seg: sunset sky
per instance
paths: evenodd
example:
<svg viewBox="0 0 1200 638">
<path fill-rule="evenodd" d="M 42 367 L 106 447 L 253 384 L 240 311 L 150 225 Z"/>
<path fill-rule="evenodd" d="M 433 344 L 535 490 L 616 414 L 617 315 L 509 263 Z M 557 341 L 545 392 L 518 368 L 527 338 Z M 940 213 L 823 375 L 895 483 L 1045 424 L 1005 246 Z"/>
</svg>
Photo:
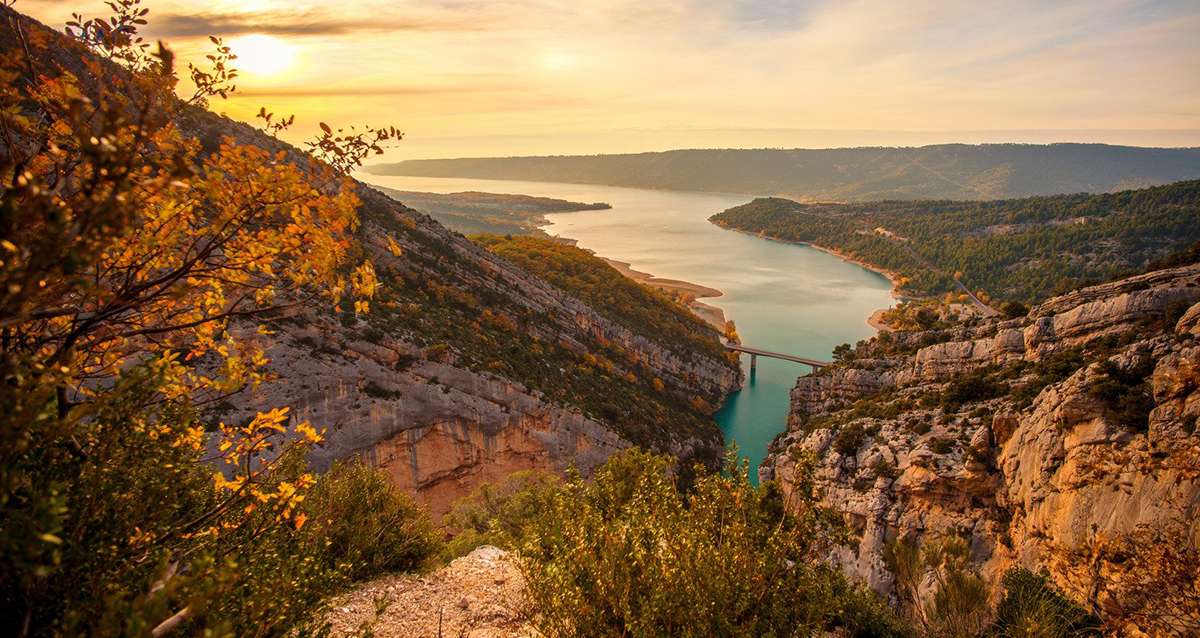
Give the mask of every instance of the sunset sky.
<svg viewBox="0 0 1200 638">
<path fill-rule="evenodd" d="M 1084 2 L 889 0 L 835 1 L 807 0 L 498 0 L 340 0 L 334 3 L 305 0 L 143 0 L 152 12 L 146 34 L 165 39 L 187 60 L 203 55 L 209 34 L 225 37 L 244 58 L 240 97 L 212 104 L 214 109 L 247 120 L 261 107 L 298 116 L 292 139 L 308 137 L 319 122 L 395 124 L 408 135 L 390 158 L 613 152 L 686 147 L 899 145 L 951 141 L 1098 141 L 1163 146 L 1200 145 L 1200 4 L 1195 1 L 1092 0 Z M 72 11 L 103 16 L 102 1 L 18 0 L 16 8 L 60 29 Z"/>
</svg>

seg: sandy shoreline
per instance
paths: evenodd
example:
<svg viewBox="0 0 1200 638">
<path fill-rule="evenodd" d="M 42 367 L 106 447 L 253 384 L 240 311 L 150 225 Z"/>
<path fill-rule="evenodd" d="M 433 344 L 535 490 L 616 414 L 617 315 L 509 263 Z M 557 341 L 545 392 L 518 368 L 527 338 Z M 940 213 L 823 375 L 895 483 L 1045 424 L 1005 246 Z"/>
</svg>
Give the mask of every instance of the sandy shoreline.
<svg viewBox="0 0 1200 638">
<path fill-rule="evenodd" d="M 629 263 L 601 256 L 599 257 L 605 261 L 623 275 L 637 282 L 663 291 L 673 295 L 680 294 L 692 299 L 688 305 L 692 312 L 721 332 L 725 329 L 726 319 L 722 310 L 697 300 L 703 298 L 713 298 L 724 296 L 722 291 L 690 282 L 656 277 L 647 273 L 633 269 Z"/>
</svg>

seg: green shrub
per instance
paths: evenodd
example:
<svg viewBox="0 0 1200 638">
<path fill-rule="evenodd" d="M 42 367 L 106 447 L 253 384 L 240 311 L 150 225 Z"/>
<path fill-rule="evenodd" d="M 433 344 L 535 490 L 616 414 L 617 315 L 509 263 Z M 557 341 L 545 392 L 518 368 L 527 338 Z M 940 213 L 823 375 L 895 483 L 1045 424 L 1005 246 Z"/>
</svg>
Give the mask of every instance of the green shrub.
<svg viewBox="0 0 1200 638">
<path fill-rule="evenodd" d="M 1006 393 L 1009 385 L 1001 381 L 990 378 L 990 371 L 986 369 L 979 369 L 956 377 L 949 382 L 942 395 L 940 401 L 941 405 L 946 412 L 957 412 L 964 404 L 996 398 Z"/>
<path fill-rule="evenodd" d="M 1081 638 L 1101 635 L 1099 620 L 1059 592 L 1045 577 L 1023 569 L 1012 569 L 1003 576 L 1004 596 L 996 609 L 996 621 L 991 633 L 999 638 Z"/>
<path fill-rule="evenodd" d="M 671 459 L 634 450 L 619 454 L 597 471 L 592 482 L 570 480 L 558 491 L 541 517 L 535 519 L 522 551 L 528 594 L 535 610 L 537 627 L 548 636 L 803 636 L 841 627 L 852 636 L 904 636 L 906 628 L 869 593 L 853 585 L 819 559 L 838 536 L 830 518 L 816 504 L 804 479 L 797 484 L 800 502 L 787 507 L 774 484 L 752 487 L 744 469 L 731 464 L 726 475 L 701 473 L 688 494 L 679 493 L 670 472 Z"/>
<path fill-rule="evenodd" d="M 865 428 L 859 422 L 853 422 L 844 426 L 839 430 L 833 443 L 834 449 L 840 454 L 844 456 L 851 456 L 855 455 L 865 442 L 868 434 Z"/>
<path fill-rule="evenodd" d="M 1008 301 L 1000 306 L 1000 312 L 1009 318 L 1017 318 L 1026 316 L 1029 311 L 1028 307 L 1019 302 L 1013 301 Z"/>
<path fill-rule="evenodd" d="M 447 558 L 452 558 L 464 555 L 480 545 L 491 545 L 514 551 L 527 536 L 534 523 L 547 510 L 561 486 L 561 479 L 553 473 L 534 470 L 511 473 L 500 485 L 484 484 L 468 496 L 455 503 L 443 519 L 442 524 L 453 533 L 453 537 L 446 547 Z"/>
<path fill-rule="evenodd" d="M 427 514 L 410 497 L 393 486 L 382 472 L 366 465 L 356 458 L 335 463 L 331 469 L 319 478 L 304 502 L 308 530 L 312 543 L 324 546 L 320 551 L 328 568 L 334 570 L 353 580 L 366 579 L 385 572 L 410 571 L 422 568 L 441 547 L 440 535 L 434 528 Z"/>
<path fill-rule="evenodd" d="M 1100 369 L 1102 376 L 1088 389 L 1089 395 L 1104 402 L 1108 410 L 1117 421 L 1138 432 L 1146 432 L 1149 427 L 1149 415 L 1155 406 L 1149 382 L 1149 378 L 1154 368 L 1154 361 L 1148 357 L 1126 370 L 1109 359 L 1102 363 Z"/>
</svg>

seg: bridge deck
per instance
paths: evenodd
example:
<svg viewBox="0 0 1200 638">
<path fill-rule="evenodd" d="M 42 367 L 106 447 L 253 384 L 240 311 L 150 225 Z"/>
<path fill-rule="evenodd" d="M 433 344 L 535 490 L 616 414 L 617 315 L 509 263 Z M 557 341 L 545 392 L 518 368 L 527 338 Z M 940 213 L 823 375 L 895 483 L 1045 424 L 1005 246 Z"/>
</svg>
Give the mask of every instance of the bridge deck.
<svg viewBox="0 0 1200 638">
<path fill-rule="evenodd" d="M 725 347 L 730 350 L 749 354 L 753 355 L 779 359 L 803 364 L 818 368 L 826 367 L 832 365 L 832 362 L 824 361 L 801 357 L 735 344 L 730 344 L 726 343 Z"/>
</svg>

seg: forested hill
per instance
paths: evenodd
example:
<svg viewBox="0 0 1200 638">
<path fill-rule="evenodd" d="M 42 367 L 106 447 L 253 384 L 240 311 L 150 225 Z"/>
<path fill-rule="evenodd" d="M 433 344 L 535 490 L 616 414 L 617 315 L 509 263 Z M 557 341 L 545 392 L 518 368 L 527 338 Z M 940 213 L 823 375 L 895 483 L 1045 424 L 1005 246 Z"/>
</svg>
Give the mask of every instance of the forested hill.
<svg viewBox="0 0 1200 638">
<path fill-rule="evenodd" d="M 786 196 L 803 201 L 849 201 L 937 199 L 982 200 L 1082 192 L 1104 193 L 1200 178 L 1200 148 L 1161 149 L 1089 144 L 998 144 L 976 145 L 950 144 L 920 147 L 821 149 L 700 149 L 637 154 L 417 160 L 377 165 L 367 169 L 374 174 L 567 182 L 618 186 Z"/>
<path fill-rule="evenodd" d="M 548 223 L 544 214 L 608 209 L 612 207 L 605 203 L 585 203 L 525 195 L 476 192 L 461 192 L 448 194 L 406 191 L 374 186 L 380 191 L 414 209 L 429 214 L 440 223 L 453 230 L 467 235 L 481 233 L 510 234 L 539 234 L 539 227 Z"/>
<path fill-rule="evenodd" d="M 711 217 L 717 225 L 783 240 L 805 242 L 829 248 L 902 275 L 907 293 L 938 294 L 956 290 L 955 275 L 969 288 L 1002 299 L 1031 302 L 1084 285 L 1138 272 L 1200 241 L 1200 181 L 1187 181 L 1164 186 L 1099 195 L 1067 195 L 981 202 L 945 201 L 892 201 L 857 204 L 804 204 L 782 198 L 761 198 Z"/>
</svg>

